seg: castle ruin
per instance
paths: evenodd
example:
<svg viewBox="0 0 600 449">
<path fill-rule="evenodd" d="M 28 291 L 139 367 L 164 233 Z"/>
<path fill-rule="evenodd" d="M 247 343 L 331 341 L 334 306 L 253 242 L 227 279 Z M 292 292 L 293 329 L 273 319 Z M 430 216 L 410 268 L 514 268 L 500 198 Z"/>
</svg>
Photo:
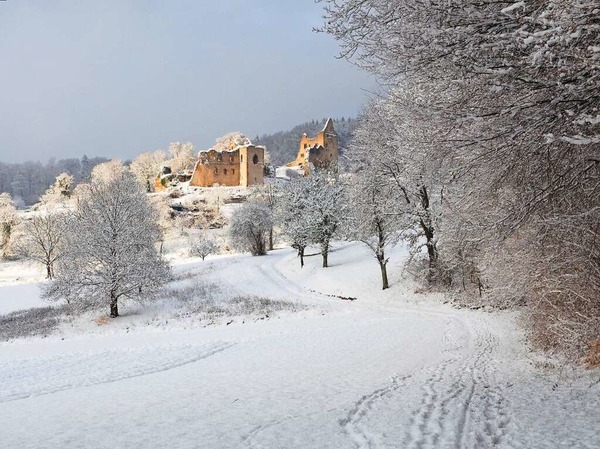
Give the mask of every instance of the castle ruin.
<svg viewBox="0 0 600 449">
<path fill-rule="evenodd" d="M 338 137 L 334 129 L 333 120 L 329 117 L 324 127 L 314 138 L 310 138 L 304 133 L 300 140 L 298 153 L 296 159 L 285 166 L 287 168 L 295 169 L 301 174 L 305 176 L 310 175 L 310 167 L 319 168 L 326 168 L 337 165 L 338 159 Z"/>
</svg>

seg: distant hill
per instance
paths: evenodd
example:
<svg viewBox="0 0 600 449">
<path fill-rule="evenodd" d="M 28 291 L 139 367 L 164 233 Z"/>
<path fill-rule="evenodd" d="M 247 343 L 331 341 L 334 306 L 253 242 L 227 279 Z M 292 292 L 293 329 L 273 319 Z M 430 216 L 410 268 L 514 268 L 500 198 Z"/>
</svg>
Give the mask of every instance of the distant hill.
<svg viewBox="0 0 600 449">
<path fill-rule="evenodd" d="M 41 195 L 53 184 L 57 175 L 64 172 L 74 176 L 76 184 L 89 179 L 92 169 L 98 164 L 110 160 L 102 157 L 88 158 L 85 154 L 81 159 L 73 158 L 56 160 L 52 158 L 47 163 L 36 162 L 8 163 L 0 162 L 0 193 L 7 192 L 20 207 L 35 204 Z"/>
<path fill-rule="evenodd" d="M 326 118 L 318 120 L 314 120 L 296 126 L 288 131 L 282 131 L 272 134 L 266 134 L 261 136 L 257 136 L 253 141 L 254 144 L 266 146 L 270 155 L 271 164 L 276 167 L 283 165 L 294 160 L 297 154 L 300 137 L 305 133 L 310 137 L 314 137 L 325 126 Z M 338 135 L 340 151 L 342 153 L 348 146 L 352 137 L 352 134 L 358 123 L 358 120 L 354 118 L 342 118 L 337 119 L 333 118 L 335 129 Z"/>
</svg>

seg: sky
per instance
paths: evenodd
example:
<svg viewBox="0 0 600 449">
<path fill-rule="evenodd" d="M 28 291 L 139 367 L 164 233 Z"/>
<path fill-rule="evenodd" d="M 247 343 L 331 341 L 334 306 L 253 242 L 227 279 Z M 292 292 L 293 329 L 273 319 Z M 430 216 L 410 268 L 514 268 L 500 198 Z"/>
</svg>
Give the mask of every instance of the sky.
<svg viewBox="0 0 600 449">
<path fill-rule="evenodd" d="M 198 149 L 209 148 L 216 138 L 232 131 L 240 131 L 250 137 L 288 129 L 302 122 L 323 117 L 356 116 L 374 83 L 368 76 L 346 61 L 338 59 L 339 45 L 328 35 L 312 31 L 322 23 L 322 5 L 310 0 L 103 0 L 90 1 L 54 0 L 0 0 L 0 161 L 7 162 L 88 156 L 100 156 L 129 159 L 144 151 L 166 149 L 172 141 L 192 141 Z"/>
</svg>

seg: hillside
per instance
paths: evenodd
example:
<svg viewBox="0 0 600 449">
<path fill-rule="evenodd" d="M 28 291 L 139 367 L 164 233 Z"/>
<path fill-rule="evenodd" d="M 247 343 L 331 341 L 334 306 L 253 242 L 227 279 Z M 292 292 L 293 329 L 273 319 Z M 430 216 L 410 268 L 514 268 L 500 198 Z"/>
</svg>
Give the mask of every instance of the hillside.
<svg viewBox="0 0 600 449">
<path fill-rule="evenodd" d="M 458 309 L 441 303 L 439 295 L 415 292 L 415 285 L 400 270 L 409 252 L 399 245 L 390 255 L 391 289 L 378 290 L 378 268 L 367 249 L 357 243 L 338 243 L 331 254 L 332 266 L 323 270 L 319 257 L 309 257 L 301 270 L 294 249 L 284 247 L 259 258 L 246 255 L 210 256 L 206 261 L 182 256 L 173 261 L 175 277 L 159 298 L 143 307 L 136 303 L 123 304 L 123 317 L 111 320 L 94 311 L 64 319 L 52 329 L 47 325 L 46 338 L 40 335 L 0 342 L 0 422 L 0 448 L 80 447 L 109 448 L 196 448 L 497 448 L 597 448 L 599 387 L 590 371 L 571 375 L 528 351 L 513 313 Z M 49 309 L 65 313 L 59 304 L 49 308 L 39 296 L 37 285 L 16 279 L 13 285 L 0 285 L 0 331 L 14 318 L 47 314 Z M 19 279 L 28 272 L 12 272 Z M 340 296 L 357 298 L 352 301 L 340 300 Z"/>
<path fill-rule="evenodd" d="M 276 167 L 283 165 L 295 159 L 298 149 L 298 143 L 303 132 L 310 136 L 316 135 L 324 126 L 327 119 L 323 119 L 315 120 L 298 125 L 288 131 L 282 131 L 272 134 L 266 134 L 255 138 L 254 143 L 258 145 L 263 145 L 267 147 L 270 155 L 271 164 Z M 334 125 L 338 135 L 340 149 L 342 153 L 348 146 L 352 137 L 352 134 L 357 125 L 358 120 L 354 118 L 343 118 L 334 118 Z"/>
</svg>

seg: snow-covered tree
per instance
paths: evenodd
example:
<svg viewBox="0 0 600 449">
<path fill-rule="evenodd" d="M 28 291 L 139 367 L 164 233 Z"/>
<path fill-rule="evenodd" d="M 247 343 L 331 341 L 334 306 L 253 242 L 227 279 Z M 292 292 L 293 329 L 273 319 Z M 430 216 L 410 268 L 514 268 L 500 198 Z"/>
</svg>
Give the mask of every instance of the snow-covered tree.
<svg viewBox="0 0 600 449">
<path fill-rule="evenodd" d="M 275 217 L 278 224 L 281 228 L 284 235 L 289 241 L 292 247 L 297 250 L 301 267 L 304 267 L 304 255 L 306 247 L 311 243 L 311 238 L 310 225 L 312 217 L 309 207 L 310 202 L 308 196 L 310 193 L 307 187 L 307 178 L 298 178 L 292 180 L 283 187 L 279 193 L 278 198 Z"/>
<path fill-rule="evenodd" d="M 127 169 L 120 160 L 114 159 L 113 160 L 96 165 L 93 169 L 91 175 L 92 182 L 97 184 L 102 183 L 109 184 L 113 182 L 122 178 Z"/>
<path fill-rule="evenodd" d="M 7 193 L 0 193 L 0 249 L 2 258 L 6 258 L 10 253 L 9 249 L 11 244 L 11 239 L 14 233 L 14 228 L 17 223 L 17 216 L 16 209 L 12 201 L 11 196 Z"/>
<path fill-rule="evenodd" d="M 429 156 L 420 160 L 428 201 L 416 201 L 424 206 L 435 205 L 425 226 L 433 228 L 435 248 L 453 286 L 471 282 L 481 295 L 484 291 L 492 304 L 528 303 L 536 343 L 567 347 L 575 353 L 585 350 L 600 325 L 600 308 L 595 300 L 600 289 L 600 247 L 597 224 L 600 220 L 600 159 L 597 154 L 600 143 L 598 37 L 597 0 L 561 0 L 486 2 L 475 0 L 424 1 L 326 0 L 326 30 L 342 43 L 342 55 L 375 74 L 389 90 L 392 106 L 387 113 L 395 131 L 390 139 L 396 148 L 415 149 L 419 145 L 399 146 L 405 135 L 424 148 Z M 412 130 L 398 124 L 413 122 L 423 135 L 414 141 Z M 411 159 L 411 151 L 402 151 L 405 156 Z"/>
<path fill-rule="evenodd" d="M 278 194 L 275 184 L 269 183 L 262 186 L 258 186 L 254 188 L 251 196 L 251 200 L 256 201 L 261 201 L 268 207 L 271 212 L 271 216 L 274 216 L 277 203 Z M 274 250 L 274 228 L 272 223 L 269 231 L 268 250 Z"/>
<path fill-rule="evenodd" d="M 174 214 L 173 209 L 169 206 L 165 197 L 163 196 L 150 196 L 148 200 L 152 203 L 153 212 L 159 231 L 159 254 L 163 255 L 163 248 L 166 236 L 173 227 L 174 225 Z"/>
<path fill-rule="evenodd" d="M 62 246 L 67 216 L 61 213 L 49 213 L 42 215 L 37 215 L 24 223 L 24 234 L 18 245 L 20 252 L 26 257 L 44 265 L 46 269 L 46 277 L 51 280 L 54 276 L 54 267 L 57 260 L 62 256 L 64 249 Z"/>
<path fill-rule="evenodd" d="M 217 241 L 212 237 L 208 236 L 204 233 L 199 236 L 196 236 L 190 239 L 189 248 L 190 255 L 196 257 L 201 257 L 203 261 L 209 255 L 216 254 L 219 249 L 219 245 Z"/>
<path fill-rule="evenodd" d="M 74 177 L 66 173 L 62 173 L 57 176 L 55 181 L 40 199 L 41 203 L 47 206 L 51 206 L 61 204 L 68 200 L 71 196 L 75 187 Z"/>
<path fill-rule="evenodd" d="M 171 167 L 172 172 L 176 173 L 180 171 L 193 168 L 193 166 L 196 160 L 194 145 L 190 142 L 185 143 L 179 142 L 172 142 L 169 147 L 169 152 L 171 153 L 172 159 L 164 163 Z"/>
<path fill-rule="evenodd" d="M 322 257 L 322 264 L 324 268 L 328 267 L 328 259 L 331 242 L 335 236 L 339 234 L 345 215 L 344 189 L 343 184 L 336 174 L 325 170 L 312 170 L 310 176 L 306 178 L 306 203 L 305 207 L 309 234 L 312 243 L 319 245 Z"/>
<path fill-rule="evenodd" d="M 427 114 L 420 105 L 438 101 L 439 95 L 431 88 L 432 92 L 423 92 L 419 85 L 407 88 L 393 90 L 387 98 L 372 101 L 362 114 L 348 156 L 357 169 L 374 175 L 379 173 L 385 178 L 385 182 L 392 182 L 394 186 L 392 199 L 397 203 L 391 212 L 397 216 L 402 215 L 402 231 L 415 231 L 403 233 L 410 243 L 414 253 L 419 253 L 422 247 L 426 247 L 428 258 L 428 281 L 433 282 L 439 279 L 439 265 L 438 234 L 442 211 L 442 193 L 449 176 L 444 163 L 446 156 L 442 146 L 437 143 L 435 138 L 441 126 L 436 126 L 440 119 Z M 414 98 L 418 98 L 419 104 L 415 104 Z"/>
<path fill-rule="evenodd" d="M 81 182 L 87 182 L 90 180 L 92 168 L 92 165 L 87 155 L 85 154 L 81 157 L 80 164 L 80 168 L 78 174 L 78 180 Z"/>
<path fill-rule="evenodd" d="M 154 211 L 146 195 L 130 173 L 122 171 L 120 175 L 116 175 L 109 180 L 95 178 L 89 187 L 88 194 L 79 199 L 77 209 L 67 223 L 64 238 L 64 256 L 59 259 L 55 267 L 55 280 L 46 287 L 45 296 L 51 299 L 66 298 L 71 305 L 78 307 L 110 307 L 110 316 L 115 317 L 119 316 L 118 303 L 126 298 L 143 301 L 151 298 L 169 277 L 169 269 L 156 250 L 159 232 L 154 216 Z"/>
<path fill-rule="evenodd" d="M 239 146 L 252 144 L 251 143 L 250 139 L 246 137 L 242 132 L 236 131 L 237 132 L 232 132 L 225 135 L 216 139 L 214 146 L 211 149 L 218 151 L 225 151 L 232 150 Z"/>
<path fill-rule="evenodd" d="M 146 152 L 142 153 L 135 158 L 130 165 L 130 169 L 140 184 L 149 192 L 154 191 L 154 181 L 166 159 L 165 153 L 160 150 L 152 152 Z"/>
<path fill-rule="evenodd" d="M 249 251 L 253 256 L 265 255 L 267 251 L 268 245 L 269 233 L 273 223 L 272 213 L 268 206 L 262 201 L 248 201 L 240 207 L 236 209 L 231 218 L 228 231 L 229 240 L 233 247 L 241 251 Z"/>
<path fill-rule="evenodd" d="M 389 288 L 387 265 L 389 259 L 387 255 L 390 248 L 396 244 L 401 236 L 402 225 L 400 224 L 403 217 L 402 209 L 398 209 L 399 201 L 398 197 L 400 193 L 393 179 L 376 166 L 364 169 L 353 177 L 348 189 L 346 200 L 348 204 L 347 209 L 349 217 L 348 224 L 348 235 L 364 243 L 372 252 L 380 266 L 382 281 L 382 290 Z"/>
</svg>

